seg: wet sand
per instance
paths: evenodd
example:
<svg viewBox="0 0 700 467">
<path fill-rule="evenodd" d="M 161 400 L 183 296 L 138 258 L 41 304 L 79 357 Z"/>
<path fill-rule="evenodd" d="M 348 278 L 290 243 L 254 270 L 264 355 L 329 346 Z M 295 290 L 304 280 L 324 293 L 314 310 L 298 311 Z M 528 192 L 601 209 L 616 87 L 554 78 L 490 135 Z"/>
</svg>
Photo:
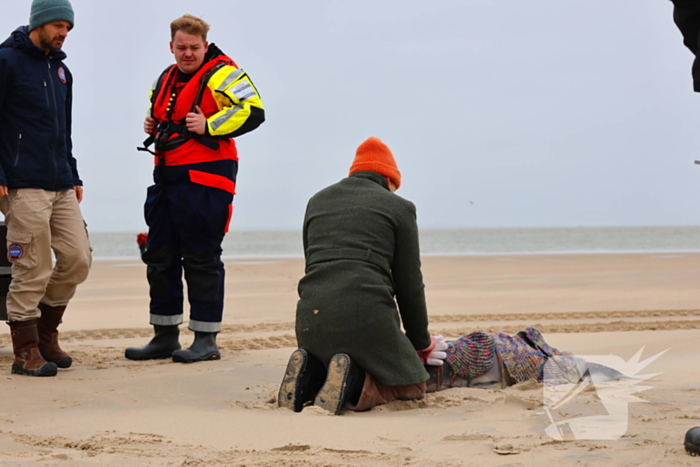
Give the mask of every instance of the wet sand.
<svg viewBox="0 0 700 467">
<path fill-rule="evenodd" d="M 392 403 L 366 412 L 334 417 L 312 406 L 297 414 L 276 407 L 276 394 L 289 355 L 295 347 L 294 314 L 297 281 L 303 273 L 302 259 L 228 260 L 225 324 L 219 339 L 222 361 L 184 365 L 166 361 L 132 362 L 123 358 L 124 347 L 144 344 L 149 337 L 145 267 L 137 261 L 98 261 L 66 313 L 61 335 L 64 348 L 73 354 L 75 365 L 54 378 L 29 378 L 9 374 L 12 356 L 8 327 L 0 328 L 0 465 L 47 465 L 186 466 L 209 465 L 262 466 L 320 466 L 605 465 L 695 465 L 697 460 L 686 455 L 681 442 L 688 427 L 700 425 L 700 374 L 696 366 L 700 336 L 700 254 L 624 254 L 616 255 L 557 255 L 424 257 L 423 262 L 432 333 L 454 338 L 476 329 L 514 333 L 527 326 L 537 326 L 551 345 L 596 359 L 612 355 L 628 361 L 643 347 L 642 360 L 670 349 L 636 376 L 661 373 L 637 384 L 649 388 L 635 395 L 648 401 L 627 403 L 625 416 L 607 423 L 623 423 L 624 434 L 612 440 L 582 440 L 566 429 L 561 442 L 544 433 L 551 422 L 607 413 L 600 399 L 610 387 L 589 388 L 556 410 L 543 404 L 544 386 L 531 382 L 504 389 L 455 388 L 429 395 L 422 401 Z M 180 342 L 188 346 L 193 334 L 184 331 Z"/>
</svg>

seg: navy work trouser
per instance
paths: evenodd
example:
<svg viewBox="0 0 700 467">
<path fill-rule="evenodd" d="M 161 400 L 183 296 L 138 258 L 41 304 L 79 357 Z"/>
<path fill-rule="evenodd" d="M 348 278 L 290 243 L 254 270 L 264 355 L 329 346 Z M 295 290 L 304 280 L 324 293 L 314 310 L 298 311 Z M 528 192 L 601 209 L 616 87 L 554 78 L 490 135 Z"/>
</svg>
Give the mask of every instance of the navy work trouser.
<svg viewBox="0 0 700 467">
<path fill-rule="evenodd" d="M 147 275 L 150 287 L 150 323 L 156 325 L 175 325 L 183 323 L 183 288 L 182 277 L 183 269 L 187 286 L 190 309 L 189 330 L 205 332 L 219 332 L 221 328 L 224 294 L 224 266 L 221 260 L 221 244 L 230 219 L 233 194 L 220 189 L 184 181 L 164 184 L 157 183 L 148 188 L 145 210 L 145 218 L 149 228 L 147 246 L 142 257 L 147 266 Z"/>
</svg>

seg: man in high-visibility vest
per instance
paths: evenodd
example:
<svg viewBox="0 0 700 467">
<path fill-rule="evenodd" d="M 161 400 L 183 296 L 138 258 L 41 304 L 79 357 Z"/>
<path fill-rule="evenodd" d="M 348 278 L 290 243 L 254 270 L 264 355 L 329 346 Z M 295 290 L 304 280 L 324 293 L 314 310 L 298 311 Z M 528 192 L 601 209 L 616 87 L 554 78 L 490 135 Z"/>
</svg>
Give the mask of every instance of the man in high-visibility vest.
<svg viewBox="0 0 700 467">
<path fill-rule="evenodd" d="M 221 328 L 224 293 L 224 268 L 221 259 L 221 244 L 230 222 L 238 163 L 238 157 L 234 138 L 256 129 L 264 120 L 264 109 L 260 95 L 245 71 L 241 69 L 215 45 L 207 42 L 208 23 L 189 14 L 172 21 L 170 49 L 177 63 L 165 69 L 152 90 L 150 111 L 144 122 L 144 130 L 149 136 L 144 145 L 155 143 L 154 185 L 148 188 L 144 212 L 149 231 L 142 259 L 147 265 L 147 275 L 150 287 L 150 323 L 155 327 L 155 336 L 145 347 L 126 349 L 125 358 L 140 360 L 172 358 L 176 362 L 188 363 L 221 358 L 215 339 Z M 179 341 L 179 325 L 184 321 L 182 271 L 187 283 L 190 311 L 189 329 L 195 332 L 194 343 L 187 349 L 181 349 Z"/>
</svg>

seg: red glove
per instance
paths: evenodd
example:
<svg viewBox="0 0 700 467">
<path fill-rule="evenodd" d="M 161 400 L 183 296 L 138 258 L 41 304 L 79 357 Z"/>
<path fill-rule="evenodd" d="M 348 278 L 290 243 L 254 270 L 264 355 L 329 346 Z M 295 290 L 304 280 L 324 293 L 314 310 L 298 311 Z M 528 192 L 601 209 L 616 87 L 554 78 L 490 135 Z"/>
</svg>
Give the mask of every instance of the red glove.
<svg viewBox="0 0 700 467">
<path fill-rule="evenodd" d="M 147 242 L 147 234 L 145 233 L 141 233 L 137 234 L 137 242 L 138 246 L 145 246 Z"/>
<path fill-rule="evenodd" d="M 148 237 L 146 233 L 140 233 L 138 234 L 137 235 L 137 242 L 140 252 L 143 254 L 147 246 L 147 237 Z"/>
</svg>

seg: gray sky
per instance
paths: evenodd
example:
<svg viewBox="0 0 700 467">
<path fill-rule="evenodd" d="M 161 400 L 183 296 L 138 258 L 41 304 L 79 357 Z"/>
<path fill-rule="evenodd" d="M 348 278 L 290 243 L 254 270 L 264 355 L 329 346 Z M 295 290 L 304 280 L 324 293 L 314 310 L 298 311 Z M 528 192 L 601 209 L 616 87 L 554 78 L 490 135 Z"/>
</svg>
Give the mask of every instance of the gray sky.
<svg viewBox="0 0 700 467">
<path fill-rule="evenodd" d="M 357 146 L 368 136 L 378 136 L 392 148 L 404 178 L 399 194 L 415 202 L 421 228 L 526 226 L 693 225 L 700 223 L 700 167 L 692 164 L 700 155 L 700 96 L 692 93 L 690 69 L 692 59 L 672 21 L 672 4 L 665 0 L 445 0 L 430 2 L 414 0 L 275 0 L 241 1 L 125 0 L 115 2 L 72 0 L 77 24 L 64 45 L 74 77 L 74 148 L 85 187 L 84 215 L 92 231 L 143 231 L 142 203 L 152 174 L 152 159 L 134 149 L 146 138 L 142 131 L 149 85 L 172 60 L 168 47 L 170 21 L 186 12 L 202 17 L 213 26 L 208 37 L 250 74 L 266 105 L 267 122 L 256 131 L 237 139 L 240 160 L 233 230 L 300 228 L 307 199 L 318 190 L 346 176 Z M 0 33 L 4 38 L 19 25 L 27 24 L 31 1 L 1 0 Z"/>
</svg>

